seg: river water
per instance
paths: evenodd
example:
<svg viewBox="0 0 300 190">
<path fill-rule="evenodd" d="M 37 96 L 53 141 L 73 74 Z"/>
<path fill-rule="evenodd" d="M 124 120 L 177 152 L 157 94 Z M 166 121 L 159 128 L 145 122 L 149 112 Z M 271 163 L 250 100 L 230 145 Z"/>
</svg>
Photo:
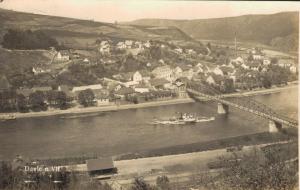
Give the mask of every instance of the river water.
<svg viewBox="0 0 300 190">
<path fill-rule="evenodd" d="M 139 151 L 206 141 L 223 138 L 267 131 L 268 129 L 268 122 L 251 114 L 230 108 L 230 113 L 226 116 L 218 116 L 216 103 L 210 102 L 202 103 L 193 103 L 127 110 L 106 113 L 96 116 L 73 118 L 64 118 L 61 116 L 55 116 L 35 118 L 27 118 L 10 121 L 0 122 L 0 159 L 12 159 L 16 154 L 20 154 L 26 157 L 37 158 L 75 156 L 96 153 L 103 156 L 110 156 Z M 261 95 L 253 97 L 258 101 L 262 102 L 267 105 L 272 106 L 275 110 L 297 120 L 298 88 L 291 88 L 275 94 Z M 175 112 L 188 112 L 207 117 L 215 116 L 217 118 L 213 121 L 199 123 L 191 125 L 182 125 L 174 126 L 160 125 L 156 126 L 149 123 L 155 118 L 169 118 L 177 114 Z"/>
</svg>

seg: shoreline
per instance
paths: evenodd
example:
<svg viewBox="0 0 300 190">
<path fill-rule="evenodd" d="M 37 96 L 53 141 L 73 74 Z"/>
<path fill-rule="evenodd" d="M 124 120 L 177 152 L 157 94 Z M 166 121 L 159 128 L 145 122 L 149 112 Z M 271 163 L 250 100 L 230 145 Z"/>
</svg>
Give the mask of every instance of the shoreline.
<svg viewBox="0 0 300 190">
<path fill-rule="evenodd" d="M 141 103 L 137 104 L 117 105 L 102 106 L 83 108 L 72 108 L 65 110 L 51 110 L 39 112 L 35 112 L 21 113 L 17 112 L 11 113 L 0 113 L 0 118 L 8 115 L 14 115 L 16 119 L 23 118 L 43 117 L 50 116 L 62 115 L 81 114 L 93 113 L 104 112 L 124 110 L 133 109 L 162 106 L 167 105 L 172 105 L 190 103 L 195 102 L 195 100 L 191 98 L 178 98 L 176 99 L 162 100 L 150 102 Z M 238 97 L 249 96 L 264 95 L 269 94 L 278 93 L 284 90 L 298 87 L 298 82 L 294 82 L 287 85 L 287 86 L 256 90 L 244 92 L 237 92 L 229 94 L 224 94 L 223 97 Z"/>
</svg>

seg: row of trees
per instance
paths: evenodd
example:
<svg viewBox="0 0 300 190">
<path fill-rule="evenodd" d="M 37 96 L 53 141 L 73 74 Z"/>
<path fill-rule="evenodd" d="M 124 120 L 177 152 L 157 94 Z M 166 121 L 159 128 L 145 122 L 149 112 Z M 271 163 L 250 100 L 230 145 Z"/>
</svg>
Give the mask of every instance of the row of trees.
<svg viewBox="0 0 300 190">
<path fill-rule="evenodd" d="M 267 72 L 254 71 L 250 73 L 249 72 L 245 70 L 246 71 L 240 70 L 244 73 L 238 78 L 237 79 L 237 84 L 239 84 L 238 88 L 249 89 L 260 87 L 269 88 L 273 85 L 278 85 L 285 84 L 290 81 L 296 80 L 297 79 L 297 75 L 293 74 L 291 74 L 288 68 L 284 68 L 276 65 L 272 65 L 268 68 Z"/>
<path fill-rule="evenodd" d="M 25 30 L 27 31 L 13 29 L 9 29 L 5 35 L 3 36 L 3 40 L 2 44 L 4 48 L 13 49 L 22 49 L 26 50 L 29 49 L 49 49 L 49 47 L 58 47 L 58 42 L 53 38 L 49 36 L 43 32 L 38 30 L 37 31 Z"/>
<path fill-rule="evenodd" d="M 57 91 L 53 90 L 51 91 L 45 92 L 39 91 L 33 92 L 29 94 L 29 97 L 26 97 L 22 94 L 18 94 L 14 91 L 6 91 L 0 92 L 0 111 L 3 112 L 19 111 L 20 112 L 28 112 L 30 108 L 34 111 L 37 111 L 46 110 L 48 106 L 54 107 L 56 108 L 65 109 L 68 107 L 68 103 L 72 100 L 71 98 L 67 97 L 66 93 L 62 91 Z"/>
<path fill-rule="evenodd" d="M 16 111 L 21 112 L 28 112 L 30 109 L 34 111 L 45 111 L 50 106 L 54 108 L 65 109 L 69 108 L 71 105 L 72 100 L 73 102 L 74 97 L 69 97 L 66 93 L 62 91 L 52 90 L 46 92 L 38 91 L 30 93 L 28 97 L 26 97 L 22 94 L 17 94 L 16 91 L 11 90 L 7 91 L 0 92 L 0 112 L 12 112 Z M 91 89 L 81 91 L 78 95 L 78 102 L 85 107 L 92 106 L 95 104 L 95 95 Z"/>
</svg>

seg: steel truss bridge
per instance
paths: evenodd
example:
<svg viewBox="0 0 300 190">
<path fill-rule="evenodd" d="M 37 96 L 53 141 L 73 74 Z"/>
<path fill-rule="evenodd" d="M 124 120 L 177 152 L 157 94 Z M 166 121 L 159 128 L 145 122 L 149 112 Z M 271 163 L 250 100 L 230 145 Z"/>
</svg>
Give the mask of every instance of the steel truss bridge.
<svg viewBox="0 0 300 190">
<path fill-rule="evenodd" d="M 225 106 L 225 112 L 227 112 L 229 106 L 245 111 L 274 122 L 275 124 L 280 126 L 284 125 L 292 127 L 298 127 L 298 121 L 294 120 L 276 112 L 266 105 L 253 99 L 248 96 L 243 96 L 239 98 L 234 97 L 227 97 L 219 91 L 212 87 L 204 83 L 189 83 L 186 88 L 187 92 L 192 98 L 200 100 L 202 99 L 209 100 L 217 102 L 223 106 Z"/>
</svg>

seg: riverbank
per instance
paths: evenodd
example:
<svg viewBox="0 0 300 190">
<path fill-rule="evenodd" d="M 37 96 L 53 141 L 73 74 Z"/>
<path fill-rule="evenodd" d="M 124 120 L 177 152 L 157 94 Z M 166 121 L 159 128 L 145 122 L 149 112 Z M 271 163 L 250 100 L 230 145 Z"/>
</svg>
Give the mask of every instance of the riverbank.
<svg viewBox="0 0 300 190">
<path fill-rule="evenodd" d="M 181 98 L 179 99 L 175 99 L 156 101 L 137 104 L 117 105 L 100 106 L 83 108 L 76 107 L 65 110 L 51 110 L 40 112 L 19 113 L 9 113 L 10 115 L 14 115 L 16 119 L 21 118 L 41 117 L 50 116 L 60 115 L 79 114 L 85 114 L 101 112 L 117 111 L 122 110 L 133 109 L 151 107 L 167 105 L 180 104 L 189 103 L 194 102 L 194 100 L 190 98 Z M 3 115 L 9 115 L 6 113 L 2 113 L 4 114 L 0 114 L 0 116 Z"/>
<path fill-rule="evenodd" d="M 249 91 L 243 92 L 232 93 L 223 95 L 223 97 L 240 97 L 249 96 L 264 95 L 269 94 L 278 93 L 284 90 L 295 88 L 299 87 L 298 86 L 298 81 L 293 82 L 285 86 L 280 87 L 276 87 L 268 89 L 261 89 Z"/>
<path fill-rule="evenodd" d="M 12 115 L 16 118 L 25 118 L 40 117 L 60 115 L 79 114 L 87 114 L 100 112 L 117 111 L 121 110 L 134 109 L 152 107 L 168 105 L 180 104 L 191 103 L 196 101 L 191 98 L 177 98 L 175 99 L 163 100 L 136 104 L 116 105 L 100 106 L 83 108 L 79 107 L 70 108 L 66 110 L 58 110 L 58 109 L 39 112 L 35 112 L 21 113 L 18 112 L 14 113 L 1 113 L 0 118 L 4 118 L 8 115 Z M 296 81 L 286 86 L 267 89 L 261 89 L 250 91 L 240 92 L 222 95 L 225 97 L 237 97 L 252 96 L 269 94 L 278 93 L 284 90 L 298 87 L 298 82 Z"/>
</svg>

